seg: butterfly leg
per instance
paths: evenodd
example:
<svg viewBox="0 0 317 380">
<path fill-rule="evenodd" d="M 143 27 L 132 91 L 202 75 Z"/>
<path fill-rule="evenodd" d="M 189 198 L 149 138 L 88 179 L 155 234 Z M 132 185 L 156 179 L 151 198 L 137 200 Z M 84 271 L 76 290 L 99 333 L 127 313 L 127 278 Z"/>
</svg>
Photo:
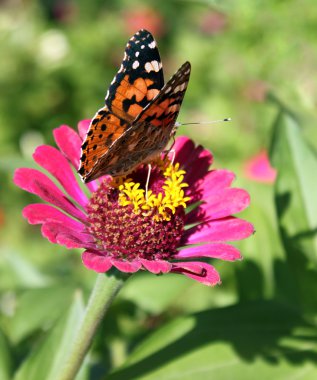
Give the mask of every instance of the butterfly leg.
<svg viewBox="0 0 317 380">
<path fill-rule="evenodd" d="M 169 149 L 166 150 L 162 153 L 165 153 L 164 159 L 164 161 L 170 152 L 173 154 L 173 158 L 172 159 L 171 164 L 173 164 L 175 157 L 175 153 L 176 153 L 174 149 L 173 149 L 175 142 L 175 132 L 172 136 L 173 142 Z"/>
<path fill-rule="evenodd" d="M 176 153 L 175 149 L 172 149 L 172 148 L 163 152 L 165 153 L 164 159 L 164 161 L 167 157 L 170 152 L 172 155 L 171 164 L 173 165 L 175 158 Z"/>
<path fill-rule="evenodd" d="M 176 150 L 174 149 L 172 149 L 168 152 L 172 154 L 172 156 L 171 165 L 175 164 L 174 163 L 176 152 Z"/>
<path fill-rule="evenodd" d="M 152 167 L 151 164 L 148 164 L 148 171 L 146 183 L 145 188 L 145 192 L 146 202 L 148 199 L 148 190 L 150 178 L 151 171 Z"/>
</svg>

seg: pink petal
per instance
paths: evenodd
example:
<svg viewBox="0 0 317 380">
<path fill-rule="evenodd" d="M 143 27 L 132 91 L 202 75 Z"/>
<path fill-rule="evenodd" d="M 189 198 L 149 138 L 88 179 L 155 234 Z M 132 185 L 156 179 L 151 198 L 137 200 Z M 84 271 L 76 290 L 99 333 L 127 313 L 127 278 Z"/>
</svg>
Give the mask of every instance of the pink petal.
<svg viewBox="0 0 317 380">
<path fill-rule="evenodd" d="M 201 178 L 207 173 L 209 168 L 213 161 L 213 157 L 210 152 L 199 145 L 195 149 L 188 157 L 185 163 L 182 167 L 186 172 L 184 179 L 185 182 L 190 184 L 190 185 L 194 183 Z"/>
<path fill-rule="evenodd" d="M 186 137 L 182 136 L 176 139 L 173 149 L 177 152 L 176 153 L 174 163 L 178 162 L 185 171 L 186 169 L 185 182 L 193 183 L 206 174 L 207 171 L 212 162 L 213 158 L 210 152 L 201 146 L 195 147 L 194 142 Z"/>
<path fill-rule="evenodd" d="M 185 176 L 185 182 L 189 182 L 191 184 L 199 179 L 206 174 L 207 171 L 213 160 L 213 157 L 210 151 L 207 150 L 200 146 L 195 147 L 193 141 L 188 138 L 184 136 L 179 136 L 176 140 L 173 148 L 176 152 L 174 163 L 180 163 L 181 167 L 187 172 Z"/>
<path fill-rule="evenodd" d="M 204 219 L 218 219 L 226 217 L 237 213 L 245 209 L 249 205 L 250 201 L 250 197 L 248 193 L 243 189 L 231 188 L 226 188 L 215 193 L 211 193 L 209 197 L 205 199 L 203 203 L 198 207 L 188 214 L 186 223 L 193 223 L 202 219 L 202 215 Z"/>
<path fill-rule="evenodd" d="M 213 286 L 221 283 L 219 274 L 212 265 L 202 262 L 182 262 L 173 264 L 173 268 L 171 272 L 183 274 L 188 277 L 198 281 L 204 285 Z"/>
<path fill-rule="evenodd" d="M 114 267 L 115 266 L 119 271 L 130 273 L 137 272 L 142 266 L 140 261 L 136 261 L 128 262 L 130 261 L 117 260 L 112 258 L 111 261 Z"/>
<path fill-rule="evenodd" d="M 230 261 L 241 259 L 241 255 L 238 249 L 230 245 L 221 243 L 213 243 L 211 244 L 206 244 L 198 246 L 188 247 L 184 247 L 175 257 L 176 259 L 193 258 L 201 258 L 205 257 L 214 258 Z"/>
<path fill-rule="evenodd" d="M 79 135 L 82 141 L 83 140 L 84 140 L 86 136 L 91 120 L 90 119 L 86 119 L 81 121 L 78 123 L 78 129 Z"/>
<path fill-rule="evenodd" d="M 93 237 L 89 234 L 74 230 L 60 223 L 52 222 L 48 222 L 43 224 L 41 229 L 42 235 L 48 239 L 51 243 L 55 243 L 66 246 L 68 248 L 96 248 Z"/>
<path fill-rule="evenodd" d="M 61 151 L 72 164 L 76 171 L 78 170 L 80 161 L 81 147 L 82 141 L 77 133 L 71 128 L 65 125 L 63 125 L 58 128 L 54 129 L 53 133 L 56 143 Z M 91 182 L 85 185 L 93 192 L 98 188 L 98 184 L 94 181 Z"/>
<path fill-rule="evenodd" d="M 61 151 L 72 164 L 77 171 L 80 162 L 80 158 L 81 146 L 82 142 L 79 136 L 73 129 L 65 125 L 63 125 L 58 128 L 54 129 L 53 133 L 56 143 Z"/>
<path fill-rule="evenodd" d="M 111 260 L 107 254 L 94 251 L 92 251 L 86 250 L 82 255 L 82 259 L 83 263 L 87 268 L 96 271 L 94 272 L 102 273 L 107 272 L 112 266 Z"/>
<path fill-rule="evenodd" d="M 209 195 L 225 188 L 230 187 L 232 183 L 235 179 L 235 174 L 232 172 L 228 170 L 224 169 L 216 169 L 218 170 L 213 170 L 207 173 L 205 177 L 203 178 L 203 182 L 201 186 L 204 192 L 204 198 L 209 196 Z"/>
<path fill-rule="evenodd" d="M 46 221 L 51 221 L 63 224 L 74 229 L 78 231 L 84 231 L 85 226 L 81 223 L 71 218 L 63 213 L 57 209 L 47 204 L 38 203 L 36 204 L 31 204 L 25 207 L 22 212 L 23 216 L 27 219 L 30 224 L 42 224 L 48 222 Z"/>
<path fill-rule="evenodd" d="M 166 273 L 170 271 L 172 267 L 172 264 L 166 261 L 162 260 L 152 260 L 140 259 L 140 261 L 145 269 L 152 273 L 157 274 L 162 273 Z"/>
<path fill-rule="evenodd" d="M 254 233 L 254 228 L 252 224 L 244 220 L 237 218 L 231 217 L 205 222 L 197 226 L 192 228 L 185 231 L 183 243 L 190 244 L 194 244 L 217 241 L 231 241 L 244 239 Z"/>
<path fill-rule="evenodd" d="M 189 139 L 190 138 L 183 136 L 179 136 L 175 141 L 173 148 L 176 151 L 174 163 L 180 163 L 181 168 L 185 162 L 186 162 L 188 157 L 195 148 L 193 141 Z"/>
<path fill-rule="evenodd" d="M 38 147 L 35 151 L 33 155 L 34 160 L 56 178 L 60 183 L 69 195 L 74 199 L 84 208 L 85 208 L 88 202 L 88 199 L 79 186 L 72 171 L 68 161 L 58 150 L 50 146 L 43 146 Z"/>
<path fill-rule="evenodd" d="M 187 194 L 191 197 L 190 203 L 194 203 L 202 199 L 206 199 L 214 193 L 216 193 L 221 190 L 230 186 L 235 178 L 234 173 L 224 169 L 219 169 L 210 171 L 200 180 L 196 184 L 192 185 L 188 188 Z"/>
<path fill-rule="evenodd" d="M 42 199 L 60 208 L 67 213 L 73 216 L 82 221 L 86 221 L 86 215 L 75 206 L 66 196 L 46 175 L 35 169 L 25 168 L 20 168 L 15 171 L 14 178 L 14 182 L 16 185 L 29 192 L 38 195 Z"/>
</svg>

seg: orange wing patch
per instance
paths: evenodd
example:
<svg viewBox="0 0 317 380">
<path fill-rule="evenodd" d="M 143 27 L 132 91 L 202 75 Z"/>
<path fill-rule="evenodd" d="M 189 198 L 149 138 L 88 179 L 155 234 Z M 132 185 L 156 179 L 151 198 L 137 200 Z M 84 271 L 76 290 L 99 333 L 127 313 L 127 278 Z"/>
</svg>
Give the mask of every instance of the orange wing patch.
<svg viewBox="0 0 317 380">
<path fill-rule="evenodd" d="M 107 107 L 100 109 L 92 121 L 88 130 L 85 141 L 82 145 L 81 165 L 78 171 L 85 182 L 90 173 L 97 164 L 100 157 L 104 156 L 108 151 L 111 146 L 124 132 L 130 125 L 125 121 L 110 113 Z"/>
<path fill-rule="evenodd" d="M 136 79 L 131 83 L 128 75 L 125 75 L 116 90 L 116 92 L 111 104 L 111 108 L 113 113 L 115 113 L 118 117 L 131 120 L 135 119 L 141 112 L 146 105 L 159 93 L 159 89 L 149 89 L 149 87 L 155 83 L 152 80 L 147 78 L 145 79 L 141 77 Z"/>
<path fill-rule="evenodd" d="M 119 117 L 128 120 L 135 119 L 147 104 L 155 98 L 164 85 L 164 80 L 162 66 L 159 53 L 156 42 L 151 34 L 145 30 L 141 30 L 131 37 L 126 46 L 124 57 L 120 69 L 111 83 L 105 100 L 109 110 Z"/>
</svg>

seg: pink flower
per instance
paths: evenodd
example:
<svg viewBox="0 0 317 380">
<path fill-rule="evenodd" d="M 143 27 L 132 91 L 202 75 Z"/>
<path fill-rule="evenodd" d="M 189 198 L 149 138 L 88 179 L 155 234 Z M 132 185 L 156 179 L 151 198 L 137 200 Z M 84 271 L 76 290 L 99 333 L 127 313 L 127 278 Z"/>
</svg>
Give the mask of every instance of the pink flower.
<svg viewBox="0 0 317 380">
<path fill-rule="evenodd" d="M 249 82 L 243 90 L 243 93 L 244 97 L 250 101 L 259 103 L 264 102 L 267 96 L 269 89 L 269 84 L 263 81 L 259 80 L 254 80 Z"/>
<path fill-rule="evenodd" d="M 126 10 L 123 14 L 124 25 L 128 34 L 134 34 L 136 30 L 142 29 L 146 29 L 150 31 L 154 35 L 159 37 L 163 35 L 165 31 L 165 23 L 161 14 L 157 10 L 147 6 L 143 6 L 135 8 L 136 7 Z"/>
<path fill-rule="evenodd" d="M 35 169 L 23 168 L 15 170 L 14 183 L 23 189 L 40 197 L 45 203 L 30 204 L 23 209 L 23 216 L 32 224 L 42 224 L 42 235 L 52 242 L 71 248 L 84 248 L 82 259 L 85 266 L 97 272 L 107 272 L 112 266 L 123 272 L 131 273 L 143 269 L 156 274 L 169 272 L 182 274 L 207 285 L 214 285 L 220 282 L 219 274 L 212 265 L 203 260 L 211 258 L 233 261 L 241 258 L 240 251 L 226 242 L 247 238 L 254 232 L 253 225 L 244 220 L 231 216 L 246 208 L 250 201 L 248 193 L 244 190 L 230 187 L 235 175 L 231 172 L 226 170 L 208 170 L 213 158 L 209 151 L 200 146 L 195 147 L 194 143 L 186 137 L 176 138 L 174 165 L 170 165 L 161 170 L 159 164 L 152 170 L 146 202 L 139 185 L 144 186 L 147 173 L 146 167 L 142 166 L 124 180 L 114 180 L 106 175 L 102 180 L 92 181 L 86 185 L 88 191 L 83 191 L 73 170 L 78 168 L 82 141 L 88 127 L 89 121 L 81 121 L 78 126 L 79 135 L 72 129 L 65 125 L 54 130 L 54 137 L 59 149 L 45 145 L 38 147 L 33 156 L 35 161 L 59 182 L 61 189 L 45 174 Z M 186 203 L 189 210 L 185 212 Z M 165 192 L 162 198 L 163 188 Z"/>
<path fill-rule="evenodd" d="M 244 168 L 244 173 L 247 178 L 257 182 L 270 183 L 274 183 L 277 173 L 275 169 L 271 167 L 267 153 L 264 149 L 261 152 L 251 158 L 245 163 Z"/>
<path fill-rule="evenodd" d="M 206 13 L 205 13 L 200 23 L 200 29 L 204 34 L 209 35 L 213 35 L 218 34 L 225 30 L 227 26 L 228 22 L 227 16 L 223 13 L 216 11 L 210 11 Z"/>
</svg>

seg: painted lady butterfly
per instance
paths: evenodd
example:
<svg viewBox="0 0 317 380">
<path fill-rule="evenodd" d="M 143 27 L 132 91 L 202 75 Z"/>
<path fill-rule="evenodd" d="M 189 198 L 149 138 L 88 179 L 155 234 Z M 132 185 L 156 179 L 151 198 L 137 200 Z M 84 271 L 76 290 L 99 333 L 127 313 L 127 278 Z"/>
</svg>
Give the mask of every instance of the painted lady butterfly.
<svg viewBox="0 0 317 380">
<path fill-rule="evenodd" d="M 145 30 L 139 30 L 128 42 L 121 67 L 111 83 L 105 99 L 105 106 L 98 111 L 91 122 L 85 140 L 82 145 L 82 151 L 80 167 L 78 171 L 84 182 L 88 182 L 106 174 L 113 176 L 126 175 L 139 165 L 155 158 L 164 150 L 175 130 L 175 124 L 185 93 L 189 79 L 191 67 L 189 62 L 185 62 L 164 86 L 164 82 L 162 66 L 156 42 L 151 34 Z"/>
</svg>

